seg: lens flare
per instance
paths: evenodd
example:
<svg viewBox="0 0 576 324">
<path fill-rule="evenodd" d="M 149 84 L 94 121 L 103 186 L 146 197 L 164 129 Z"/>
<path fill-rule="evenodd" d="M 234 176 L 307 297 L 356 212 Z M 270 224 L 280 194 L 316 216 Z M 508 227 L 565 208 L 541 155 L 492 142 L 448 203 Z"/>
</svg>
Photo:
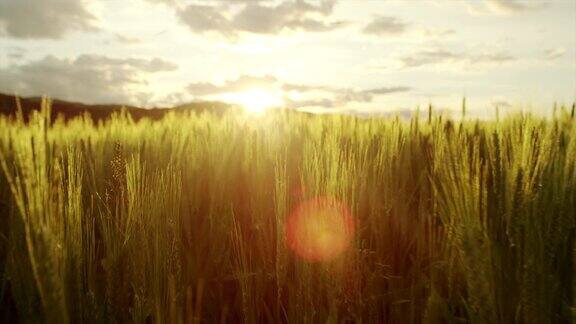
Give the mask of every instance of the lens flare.
<svg viewBox="0 0 576 324">
<path fill-rule="evenodd" d="M 349 246 L 354 235 L 354 221 L 348 207 L 343 203 L 331 198 L 324 197 L 313 199 L 302 203 L 291 213 L 288 219 L 286 229 L 287 242 L 290 249 L 303 258 L 310 261 L 327 261 L 335 258 L 344 252 Z"/>
</svg>

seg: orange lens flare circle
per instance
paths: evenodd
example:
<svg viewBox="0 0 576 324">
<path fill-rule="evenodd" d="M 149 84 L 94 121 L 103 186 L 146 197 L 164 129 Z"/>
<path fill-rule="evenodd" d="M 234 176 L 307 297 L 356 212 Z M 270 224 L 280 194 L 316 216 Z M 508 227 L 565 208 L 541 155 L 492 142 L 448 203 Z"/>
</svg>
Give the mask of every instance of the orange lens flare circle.
<svg viewBox="0 0 576 324">
<path fill-rule="evenodd" d="M 298 255 L 304 259 L 311 261 L 328 261 L 334 259 L 345 251 L 350 245 L 354 236 L 355 227 L 354 220 L 349 208 L 343 203 L 335 199 L 327 197 L 322 197 L 309 200 L 302 203 L 289 215 L 286 226 L 286 235 L 288 247 Z"/>
</svg>

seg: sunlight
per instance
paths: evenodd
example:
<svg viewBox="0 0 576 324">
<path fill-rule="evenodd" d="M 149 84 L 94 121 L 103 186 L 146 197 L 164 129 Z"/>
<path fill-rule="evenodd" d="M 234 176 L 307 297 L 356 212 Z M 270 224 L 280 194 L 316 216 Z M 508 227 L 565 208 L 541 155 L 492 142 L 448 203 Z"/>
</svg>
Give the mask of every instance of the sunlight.
<svg viewBox="0 0 576 324">
<path fill-rule="evenodd" d="M 270 108 L 274 107 L 281 106 L 283 102 L 280 94 L 274 92 L 269 90 L 259 89 L 252 89 L 237 93 L 230 96 L 230 100 L 240 105 L 247 111 L 253 113 L 261 113 Z"/>
<path fill-rule="evenodd" d="M 287 227 L 287 240 L 289 248 L 301 257 L 310 261 L 328 261 L 335 258 L 343 253 L 349 246 L 352 240 L 354 233 L 354 223 L 350 212 L 346 205 L 333 199 L 327 198 L 318 198 L 303 203 L 293 212 L 288 220 Z"/>
</svg>

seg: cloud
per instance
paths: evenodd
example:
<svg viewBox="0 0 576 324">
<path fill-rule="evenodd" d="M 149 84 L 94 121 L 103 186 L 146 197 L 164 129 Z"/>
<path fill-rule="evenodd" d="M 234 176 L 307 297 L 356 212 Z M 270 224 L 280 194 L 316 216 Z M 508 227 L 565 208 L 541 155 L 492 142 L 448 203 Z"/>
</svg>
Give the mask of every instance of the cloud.
<svg viewBox="0 0 576 324">
<path fill-rule="evenodd" d="M 332 88 L 328 91 L 331 95 L 327 98 L 319 100 L 314 99 L 312 100 L 289 100 L 287 103 L 290 108 L 303 108 L 313 106 L 325 108 L 336 108 L 345 106 L 350 103 L 368 103 L 373 101 L 375 97 L 385 95 L 410 91 L 411 87 L 397 86 L 395 87 L 386 87 L 363 90 L 359 90 L 347 88 Z"/>
<path fill-rule="evenodd" d="M 405 92 L 411 90 L 409 87 L 401 86 L 398 86 L 394 87 L 387 87 L 377 88 L 364 91 L 366 92 L 373 95 L 383 95 L 388 94 L 401 92 Z"/>
<path fill-rule="evenodd" d="M 203 5 L 197 5 L 191 4 L 182 9 L 177 10 L 177 18 L 183 23 L 192 31 L 202 33 L 211 31 L 220 33 L 226 36 L 232 36 L 234 33 L 231 23 L 228 17 L 220 13 L 218 7 Z"/>
<path fill-rule="evenodd" d="M 119 33 L 115 33 L 114 36 L 114 40 L 120 43 L 128 45 L 133 44 L 141 43 L 142 41 L 141 39 L 134 37 L 129 36 Z"/>
<path fill-rule="evenodd" d="M 239 79 L 226 81 L 222 84 L 207 83 L 203 82 L 189 84 L 186 89 L 195 96 L 201 96 L 216 95 L 225 93 L 238 92 L 253 88 L 259 88 L 270 89 L 280 82 L 273 76 L 255 76 L 243 75 L 238 78 Z"/>
<path fill-rule="evenodd" d="M 385 37 L 393 37 L 401 35 L 411 40 L 421 40 L 425 41 L 432 40 L 437 40 L 445 37 L 449 35 L 455 34 L 455 30 L 451 29 L 425 26 L 427 27 L 410 24 L 395 17 L 387 16 L 374 16 L 370 22 L 366 23 L 360 31 L 366 35 L 384 38 Z"/>
<path fill-rule="evenodd" d="M 432 28 L 424 28 L 419 31 L 420 34 L 424 37 L 428 39 L 436 39 L 446 37 L 446 36 L 455 34 L 457 32 L 453 29 Z"/>
<path fill-rule="evenodd" d="M 408 24 L 401 21 L 394 17 L 382 16 L 376 17 L 364 27 L 363 32 L 365 34 L 377 36 L 391 36 L 403 34 L 407 30 Z"/>
<path fill-rule="evenodd" d="M 349 23 L 342 21 L 334 21 L 329 19 L 335 5 L 335 0 L 324 0 L 312 3 L 303 0 L 291 1 L 287 0 L 279 3 L 267 1 L 231 1 L 219 2 L 215 5 L 209 1 L 199 4 L 195 3 L 176 9 L 176 15 L 181 23 L 185 24 L 191 31 L 198 33 L 213 32 L 230 38 L 237 37 L 241 33 L 264 34 L 278 34 L 285 31 L 326 32 L 345 26 Z"/>
<path fill-rule="evenodd" d="M 243 75 L 236 79 L 224 82 L 220 84 L 200 82 L 196 83 L 191 83 L 187 86 L 186 90 L 197 99 L 205 99 L 210 96 L 216 96 L 256 89 L 262 89 L 273 92 L 280 93 L 284 98 L 284 106 L 288 108 L 318 107 L 325 108 L 332 108 L 344 106 L 349 103 L 360 102 L 372 102 L 375 97 L 391 94 L 410 91 L 412 89 L 404 86 L 384 87 L 361 90 L 346 88 L 340 88 L 321 85 L 308 85 L 289 83 L 283 82 L 277 78 L 269 75 L 263 76 L 255 76 Z"/>
<path fill-rule="evenodd" d="M 324 86 L 307 85 L 299 84 L 293 84 L 287 83 L 289 84 L 283 84 L 282 86 L 282 90 L 287 91 L 305 92 L 318 91 L 330 91 L 331 89 L 330 87 Z"/>
<path fill-rule="evenodd" d="M 543 1 L 517 0 L 485 0 L 481 1 L 462 1 L 466 6 L 470 14 L 475 15 L 512 15 L 540 9 L 550 5 Z"/>
<path fill-rule="evenodd" d="M 417 67 L 430 64 L 435 64 L 458 60 L 462 59 L 463 55 L 444 50 L 424 50 L 408 55 L 404 56 L 399 60 L 403 63 L 403 67 Z"/>
<path fill-rule="evenodd" d="M 164 71 L 172 71 L 178 67 L 174 64 L 157 58 L 151 59 L 128 58 L 124 59 L 114 58 L 98 55 L 82 55 L 74 59 L 60 58 L 48 56 L 38 60 L 19 65 L 14 65 L 0 70 L 0 91 L 27 96 L 47 95 L 58 99 L 97 103 L 145 104 L 144 99 L 151 97 L 151 92 L 147 91 L 147 78 L 152 74 Z"/>
<path fill-rule="evenodd" d="M 471 54 L 440 49 L 431 49 L 429 50 L 423 50 L 407 55 L 401 57 L 400 61 L 403 68 L 414 68 L 427 65 L 448 64 L 464 64 L 468 65 L 487 64 L 499 64 L 516 60 L 516 58 L 506 53 L 500 52 L 487 52 L 476 54 Z"/>
<path fill-rule="evenodd" d="M 94 67 L 115 68 L 129 70 L 137 70 L 152 73 L 164 71 L 172 71 L 177 69 L 177 65 L 159 58 L 154 58 L 150 60 L 137 58 L 126 58 L 122 59 L 118 58 L 111 58 L 100 55 L 80 55 L 74 63 L 77 66 L 88 67 L 90 66 Z"/>
<path fill-rule="evenodd" d="M 512 14 L 532 10 L 539 8 L 541 6 L 534 4 L 530 4 L 526 2 L 522 2 L 515 0 L 486 0 L 487 6 L 493 11 L 497 13 L 508 14 Z"/>
<path fill-rule="evenodd" d="M 152 3 L 158 3 L 172 5 L 176 5 L 177 3 L 177 1 L 175 0 L 145 0 Z"/>
<path fill-rule="evenodd" d="M 277 34 L 285 29 L 294 30 L 312 31 L 317 32 L 331 30 L 337 28 L 343 24 L 342 22 L 328 22 L 324 18 L 332 13 L 335 1 L 322 1 L 319 5 L 315 5 L 302 1 L 285 1 L 276 6 L 267 6 L 256 3 L 250 3 L 243 8 L 233 19 L 233 26 L 238 30 L 261 34 Z"/>
<path fill-rule="evenodd" d="M 63 37 L 66 33 L 77 30 L 86 31 L 94 31 L 98 30 L 95 24 L 97 20 L 87 9 L 84 1 L 78 0 L 2 0 L 0 3 L 0 30 L 2 34 L 17 38 L 34 38 L 57 39 Z"/>
<path fill-rule="evenodd" d="M 334 108 L 338 106 L 336 100 L 327 98 L 321 99 L 309 99 L 301 100 L 285 99 L 285 107 L 289 109 L 294 109 L 314 107 L 325 108 L 325 109 L 330 108 Z"/>
<path fill-rule="evenodd" d="M 506 53 L 502 52 L 494 52 L 492 53 L 486 53 L 475 55 L 466 55 L 466 59 L 470 64 L 481 63 L 496 63 L 498 64 L 506 62 L 515 61 L 516 59 L 515 57 Z"/>
<path fill-rule="evenodd" d="M 6 50 L 6 54 L 8 58 L 14 61 L 17 61 L 23 59 L 26 53 L 26 51 L 24 48 L 20 47 L 8 47 Z"/>
<path fill-rule="evenodd" d="M 544 54 L 544 59 L 549 60 L 554 60 L 564 56 L 565 52 L 566 54 L 566 49 L 562 47 L 557 47 L 559 48 L 549 49 L 545 50 L 543 54 Z"/>
</svg>

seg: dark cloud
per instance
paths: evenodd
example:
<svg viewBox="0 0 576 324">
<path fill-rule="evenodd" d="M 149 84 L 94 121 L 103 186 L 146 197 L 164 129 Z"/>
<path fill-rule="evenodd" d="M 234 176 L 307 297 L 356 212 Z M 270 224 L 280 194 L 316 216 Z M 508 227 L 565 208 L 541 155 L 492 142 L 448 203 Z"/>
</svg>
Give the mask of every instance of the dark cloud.
<svg viewBox="0 0 576 324">
<path fill-rule="evenodd" d="M 237 92 L 252 88 L 270 88 L 275 86 L 279 82 L 274 76 L 253 76 L 243 75 L 238 78 L 239 79 L 227 81 L 219 85 L 211 83 L 200 82 L 198 83 L 191 83 L 187 86 L 187 90 L 195 96 L 202 96 L 215 95 L 225 93 Z"/>
<path fill-rule="evenodd" d="M 387 87 L 377 88 L 365 90 L 358 90 L 346 88 L 335 88 L 331 90 L 332 94 L 331 100 L 329 100 L 330 104 L 326 105 L 327 101 L 322 107 L 329 108 L 341 107 L 349 103 L 365 103 L 372 102 L 376 96 L 380 96 L 385 95 L 396 93 L 406 92 L 411 90 L 411 88 L 402 86 L 395 87 Z M 299 107 L 305 107 L 304 105 Z"/>
<path fill-rule="evenodd" d="M 320 108 L 336 108 L 343 107 L 350 103 L 368 103 L 373 101 L 376 96 L 386 95 L 396 93 L 406 92 L 412 89 L 408 87 L 393 87 L 389 88 L 380 88 L 367 90 L 339 89 L 335 88 L 328 92 L 329 96 L 325 98 L 318 99 L 314 99 L 292 100 L 288 98 L 285 99 L 286 107 L 291 108 L 322 107 Z"/>
<path fill-rule="evenodd" d="M 86 9 L 84 1 L 78 0 L 0 0 L 0 31 L 6 35 L 17 38 L 41 38 L 56 39 L 60 38 L 70 31 L 80 30 L 83 31 L 96 31 L 96 18 Z"/>
<path fill-rule="evenodd" d="M 371 22 L 366 25 L 363 30 L 363 33 L 370 35 L 381 36 L 387 36 L 398 35 L 402 34 L 407 30 L 408 24 L 401 21 L 396 18 L 392 17 L 384 16 L 380 16 L 374 18 Z"/>
<path fill-rule="evenodd" d="M 295 31 L 322 32 L 333 30 L 348 24 L 342 21 L 333 21 L 329 19 L 335 4 L 335 0 L 324 0 L 312 3 L 302 0 L 291 1 L 287 0 L 279 3 L 267 1 L 227 1 L 214 3 L 210 2 L 190 4 L 182 8 L 177 8 L 176 13 L 178 19 L 193 31 L 198 33 L 213 32 L 229 37 L 236 37 L 240 33 L 267 34 L 276 34 L 289 30 Z"/>
<path fill-rule="evenodd" d="M 19 65 L 14 65 L 0 71 L 0 91 L 27 96 L 34 95 L 46 95 L 60 99 L 96 103 L 144 104 L 143 99 L 151 96 L 150 92 L 141 90 L 146 88 L 147 83 L 146 76 L 158 72 L 175 70 L 177 66 L 169 62 L 156 58 L 150 60 L 133 58 L 121 59 L 97 55 L 82 55 L 75 59 L 63 59 L 52 56 L 47 56 L 42 59 Z"/>
<path fill-rule="evenodd" d="M 137 70 L 151 73 L 165 71 L 172 71 L 177 69 L 177 65 L 159 58 L 154 58 L 150 60 L 137 58 L 127 58 L 123 59 L 117 58 L 112 58 L 100 55 L 81 55 L 74 61 L 74 65 L 81 67 L 116 68 L 128 70 Z"/>
<path fill-rule="evenodd" d="M 401 92 L 405 92 L 411 90 L 409 87 L 402 86 L 398 86 L 394 87 L 387 87 L 377 88 L 365 91 L 373 95 L 383 95 L 393 93 Z"/>
<path fill-rule="evenodd" d="M 248 3 L 238 14 L 234 16 L 232 23 L 237 30 L 263 34 L 275 34 L 280 32 L 285 29 L 312 31 L 326 31 L 336 28 L 343 23 L 339 22 L 327 22 L 322 18 L 331 15 L 335 1 L 323 1 L 319 4 L 315 5 L 302 1 L 285 1 L 276 6 L 267 6 L 257 3 Z M 312 17 L 311 14 L 316 14 L 319 18 Z"/>
<path fill-rule="evenodd" d="M 472 64 L 493 63 L 498 64 L 516 60 L 516 58 L 506 53 L 497 52 L 495 53 L 489 53 L 471 54 L 439 49 L 434 49 L 430 50 L 424 50 L 399 58 L 404 68 L 409 68 L 420 67 L 420 66 L 440 64 L 459 64 L 463 63 L 468 64 Z"/>
<path fill-rule="evenodd" d="M 231 25 L 229 18 L 220 12 L 219 7 L 204 5 L 199 5 L 191 4 L 182 9 L 177 10 L 177 16 L 179 20 L 190 28 L 191 31 L 200 33 L 212 31 L 213 32 L 217 32 L 227 36 L 231 36 L 234 35 L 234 31 Z"/>
<path fill-rule="evenodd" d="M 384 87 L 365 90 L 359 90 L 347 88 L 340 88 L 318 85 L 306 85 L 289 83 L 283 82 L 273 76 L 250 76 L 244 75 L 235 80 L 227 81 L 221 84 L 207 83 L 202 82 L 188 84 L 187 91 L 197 98 L 207 96 L 238 92 L 256 88 L 284 92 L 284 103 L 287 108 L 319 107 L 328 108 L 339 107 L 352 102 L 370 102 L 377 96 L 409 91 L 412 89 L 404 86 L 390 87 Z M 291 99 L 287 92 L 297 92 L 304 98 L 299 100 Z"/>
</svg>

